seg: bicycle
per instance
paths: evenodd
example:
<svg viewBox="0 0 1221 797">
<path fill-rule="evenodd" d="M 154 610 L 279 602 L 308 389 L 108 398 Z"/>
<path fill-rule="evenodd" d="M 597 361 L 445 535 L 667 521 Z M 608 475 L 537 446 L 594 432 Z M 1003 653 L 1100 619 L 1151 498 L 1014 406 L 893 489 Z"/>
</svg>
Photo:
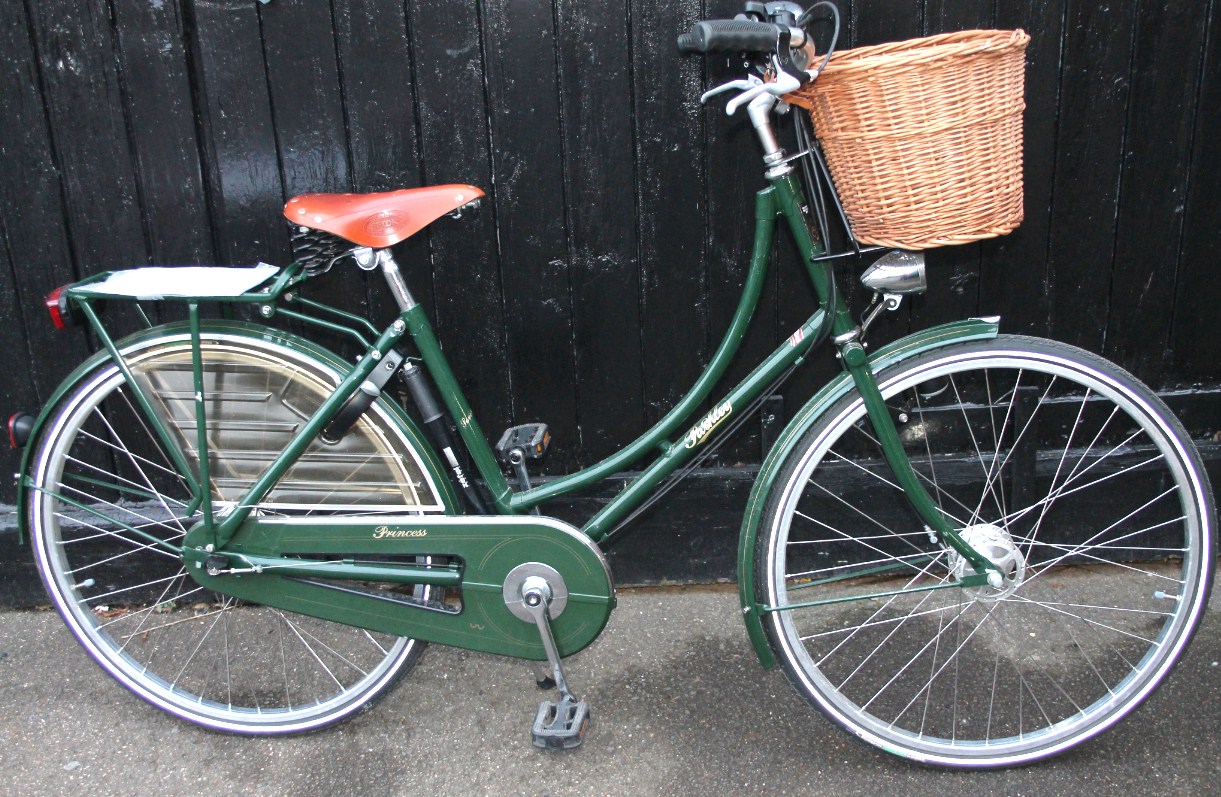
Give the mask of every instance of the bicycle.
<svg viewBox="0 0 1221 797">
<path fill-rule="evenodd" d="M 810 216 L 811 186 L 777 142 L 772 116 L 780 97 L 821 68 L 791 61 L 808 34 L 785 2 L 764 20 L 703 22 L 679 43 L 686 49 L 747 51 L 771 67 L 771 82 L 752 77 L 715 89 L 739 91 L 729 108 L 746 107 L 763 148 L 767 186 L 756 194 L 754 244 L 748 279 L 725 337 L 691 390 L 643 436 L 600 463 L 532 487 L 526 463 L 544 455 L 550 438 L 542 423 L 513 427 L 490 446 L 389 248 L 436 220 L 479 203 L 480 189 L 454 184 L 367 195 L 304 195 L 287 203 L 297 256 L 288 267 L 140 269 L 99 274 L 55 291 L 46 303 L 56 325 L 87 324 L 101 348 L 63 382 L 37 417 L 13 416 L 9 434 L 26 445 L 18 494 L 22 526 L 52 601 L 79 643 L 121 685 L 170 714 L 213 730 L 262 736 L 309 731 L 346 720 L 369 706 L 415 665 L 427 641 L 548 663 L 559 699 L 542 702 L 531 733 L 537 747 L 579 746 L 590 712 L 569 687 L 562 660 L 596 640 L 615 605 L 613 579 L 599 546 L 683 468 L 691 466 L 827 340 L 844 368 L 792 418 L 762 465 L 744 517 L 739 550 L 739 593 L 749 639 L 764 666 L 780 664 L 799 693 L 853 735 L 890 753 L 938 766 L 991 767 L 1030 763 L 1088 740 L 1128 715 L 1164 679 L 1187 645 L 1206 607 L 1215 553 L 1216 517 L 1205 468 L 1186 432 L 1155 394 L 1115 365 L 1062 343 L 999 334 L 999 318 L 974 318 L 919 331 L 870 353 L 863 347 L 871 322 L 925 287 L 921 255 L 885 253 L 861 277 L 876 299 L 859 324 L 853 317 Z M 738 384 L 714 396 L 757 305 L 777 226 L 787 226 L 820 302 L 816 312 Z M 348 259 L 383 276 L 400 312 L 386 328 L 300 293 L 306 281 Z M 537 513 L 540 506 L 650 458 L 652 463 L 580 528 Z M 344 335 L 364 352 L 353 364 L 302 335 L 266 325 L 274 317 Z M 136 307 L 144 329 L 115 340 L 99 312 L 104 301 Z M 187 321 L 155 324 L 143 313 L 142 300 L 185 305 Z M 254 312 L 255 320 L 204 317 L 213 303 Z M 414 416 L 389 396 L 389 381 L 398 378 L 415 405 Z"/>
</svg>

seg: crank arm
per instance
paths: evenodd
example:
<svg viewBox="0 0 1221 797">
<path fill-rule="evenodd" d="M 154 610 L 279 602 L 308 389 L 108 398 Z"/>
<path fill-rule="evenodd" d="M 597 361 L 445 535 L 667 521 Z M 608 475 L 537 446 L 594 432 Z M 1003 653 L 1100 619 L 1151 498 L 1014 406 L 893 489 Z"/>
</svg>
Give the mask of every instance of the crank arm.
<svg viewBox="0 0 1221 797">
<path fill-rule="evenodd" d="M 590 716 L 588 703 L 578 700 L 569 688 L 551 628 L 552 587 L 547 578 L 540 575 L 526 576 L 520 587 L 520 609 L 534 621 L 552 669 L 553 677 L 559 696 L 559 701 L 544 701 L 540 704 L 532 730 L 533 745 L 544 749 L 565 750 L 581 746 Z"/>
</svg>

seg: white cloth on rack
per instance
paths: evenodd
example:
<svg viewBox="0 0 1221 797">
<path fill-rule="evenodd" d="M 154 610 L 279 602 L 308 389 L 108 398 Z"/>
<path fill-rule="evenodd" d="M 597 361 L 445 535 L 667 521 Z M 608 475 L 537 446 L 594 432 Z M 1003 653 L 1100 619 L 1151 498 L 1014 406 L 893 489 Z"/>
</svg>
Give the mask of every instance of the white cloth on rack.
<svg viewBox="0 0 1221 797">
<path fill-rule="evenodd" d="M 279 267 L 263 263 L 250 267 L 191 266 L 172 267 L 152 266 L 113 272 L 105 280 L 81 287 L 89 292 L 131 297 L 139 299 L 157 299 L 167 297 L 196 298 L 213 297 L 219 298 L 239 296 L 278 273 Z"/>
</svg>

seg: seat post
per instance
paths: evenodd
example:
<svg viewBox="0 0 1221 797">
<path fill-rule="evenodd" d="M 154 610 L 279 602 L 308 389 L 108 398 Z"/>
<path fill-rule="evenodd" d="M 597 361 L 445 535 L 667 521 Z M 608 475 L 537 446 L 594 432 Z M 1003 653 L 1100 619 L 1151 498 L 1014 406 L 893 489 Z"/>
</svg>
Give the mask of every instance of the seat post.
<svg viewBox="0 0 1221 797">
<path fill-rule="evenodd" d="M 358 265 L 365 270 L 369 270 L 379 266 L 399 307 L 400 313 L 408 311 L 417 305 L 406 284 L 399 267 L 389 248 L 373 250 L 369 249 L 358 250 L 355 254 Z"/>
</svg>

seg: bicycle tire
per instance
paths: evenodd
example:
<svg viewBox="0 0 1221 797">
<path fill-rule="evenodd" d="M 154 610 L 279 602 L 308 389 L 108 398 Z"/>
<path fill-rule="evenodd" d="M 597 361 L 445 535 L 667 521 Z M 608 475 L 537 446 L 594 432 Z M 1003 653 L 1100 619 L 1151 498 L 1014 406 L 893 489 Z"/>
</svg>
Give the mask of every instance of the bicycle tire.
<svg viewBox="0 0 1221 797">
<path fill-rule="evenodd" d="M 32 533 L 36 563 L 52 601 L 77 640 L 108 673 L 134 694 L 178 717 L 213 730 L 258 736 L 307 732 L 344 721 L 370 706 L 414 666 L 425 644 L 239 601 L 204 590 L 188 577 L 176 544 L 200 515 L 192 508 L 190 480 L 182 478 L 114 362 L 98 363 L 64 394 L 48 417 L 33 453 L 26 521 Z M 340 379 L 339 367 L 269 337 L 207 332 L 202 341 L 213 502 L 218 512 L 238 497 Z M 404 429 L 378 401 L 335 446 L 316 441 L 255 511 L 284 514 L 441 511 L 443 502 Z M 153 337 L 123 348 L 124 358 L 190 463 L 196 465 L 194 393 L 189 335 L 179 333 Z M 417 596 L 428 599 L 428 588 L 416 587 Z"/>
<path fill-rule="evenodd" d="M 1079 349 L 1043 340 L 1005 336 L 936 349 L 885 369 L 877 378 L 918 476 L 964 538 L 1006 573 L 1000 588 L 947 586 L 974 571 L 959 555 L 933 539 L 902 496 L 880 454 L 859 395 L 847 394 L 810 423 L 770 491 L 756 548 L 756 598 L 766 609 L 764 631 L 788 678 L 803 696 L 849 732 L 881 749 L 934 766 L 980 768 L 1021 765 L 1052 756 L 1099 734 L 1128 714 L 1158 686 L 1185 649 L 1204 611 L 1211 583 L 1216 535 L 1215 510 L 1202 460 L 1180 423 L 1151 391 L 1117 366 Z"/>
</svg>

